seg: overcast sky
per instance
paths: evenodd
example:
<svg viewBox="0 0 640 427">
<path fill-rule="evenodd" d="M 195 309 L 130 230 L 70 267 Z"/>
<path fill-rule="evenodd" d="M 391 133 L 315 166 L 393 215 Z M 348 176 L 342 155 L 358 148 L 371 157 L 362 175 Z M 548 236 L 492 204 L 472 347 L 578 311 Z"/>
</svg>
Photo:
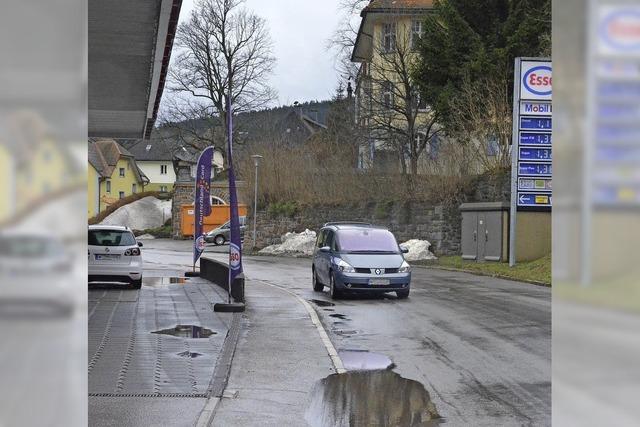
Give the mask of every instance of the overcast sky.
<svg viewBox="0 0 640 427">
<path fill-rule="evenodd" d="M 295 101 L 325 100 L 333 96 L 339 77 L 335 67 L 334 54 L 326 49 L 327 40 L 338 25 L 338 0 L 246 0 L 247 7 L 266 20 L 274 45 L 274 55 L 277 59 L 277 65 L 271 81 L 279 96 L 278 102 L 281 106 L 291 104 Z M 193 7 L 194 0 L 182 0 L 181 21 L 188 17 Z"/>
</svg>

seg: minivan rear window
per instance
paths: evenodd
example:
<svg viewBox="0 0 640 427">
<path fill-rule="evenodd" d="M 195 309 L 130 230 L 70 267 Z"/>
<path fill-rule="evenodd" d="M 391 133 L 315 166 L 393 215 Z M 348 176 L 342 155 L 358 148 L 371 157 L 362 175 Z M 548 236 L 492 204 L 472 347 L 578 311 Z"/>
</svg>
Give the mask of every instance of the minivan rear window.
<svg viewBox="0 0 640 427">
<path fill-rule="evenodd" d="M 110 230 L 89 230 L 88 237 L 88 244 L 95 246 L 129 246 L 136 245 L 136 241 L 134 235 L 130 231 Z"/>
<path fill-rule="evenodd" d="M 338 231 L 338 240 L 340 252 L 388 252 L 399 253 L 399 248 L 395 238 L 390 231 L 382 229 L 369 229 L 363 228 L 361 229 L 347 229 Z"/>
</svg>

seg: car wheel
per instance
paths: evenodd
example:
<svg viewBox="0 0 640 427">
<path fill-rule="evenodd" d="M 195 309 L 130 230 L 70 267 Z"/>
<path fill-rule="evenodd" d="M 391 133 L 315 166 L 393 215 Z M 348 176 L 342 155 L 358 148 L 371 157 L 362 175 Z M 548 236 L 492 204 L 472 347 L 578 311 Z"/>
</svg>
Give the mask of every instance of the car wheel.
<svg viewBox="0 0 640 427">
<path fill-rule="evenodd" d="M 409 294 L 409 290 L 405 290 L 401 291 L 396 291 L 397 298 L 400 299 L 404 299 L 408 298 Z"/>
<path fill-rule="evenodd" d="M 134 289 L 140 289 L 142 285 L 142 278 L 141 278 L 137 280 L 132 280 L 131 283 L 131 287 Z"/>
<path fill-rule="evenodd" d="M 313 290 L 317 292 L 319 292 L 323 291 L 324 287 L 324 286 L 318 279 L 315 269 L 313 269 L 312 272 L 312 278 Z"/>
<path fill-rule="evenodd" d="M 331 271 L 329 275 L 330 281 L 330 295 L 332 299 L 338 299 L 342 296 L 341 295 L 340 291 L 336 288 L 334 277 L 332 272 Z"/>
<path fill-rule="evenodd" d="M 219 246 L 224 244 L 225 242 L 225 237 L 221 235 L 219 235 L 215 237 L 214 241 L 215 245 Z"/>
</svg>

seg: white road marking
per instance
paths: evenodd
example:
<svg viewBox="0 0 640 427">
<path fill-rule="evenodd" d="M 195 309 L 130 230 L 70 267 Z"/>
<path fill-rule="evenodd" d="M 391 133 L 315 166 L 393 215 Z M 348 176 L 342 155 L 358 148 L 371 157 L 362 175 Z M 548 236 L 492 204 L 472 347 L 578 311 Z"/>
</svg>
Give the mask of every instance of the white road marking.
<svg viewBox="0 0 640 427">
<path fill-rule="evenodd" d="M 324 345 L 337 373 L 340 374 L 347 372 L 342 361 L 339 356 L 320 320 L 317 313 L 311 304 L 293 292 L 280 286 L 265 282 L 266 281 L 260 281 L 263 283 L 270 286 L 275 287 L 294 296 L 305 308 L 307 311 L 320 336 L 320 338 Z"/>
</svg>

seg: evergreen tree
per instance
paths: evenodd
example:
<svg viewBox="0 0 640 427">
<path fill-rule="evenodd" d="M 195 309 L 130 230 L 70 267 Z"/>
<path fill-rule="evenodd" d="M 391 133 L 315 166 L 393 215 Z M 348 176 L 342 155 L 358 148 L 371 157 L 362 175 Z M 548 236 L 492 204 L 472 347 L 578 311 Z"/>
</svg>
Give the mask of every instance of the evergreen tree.
<svg viewBox="0 0 640 427">
<path fill-rule="evenodd" d="M 451 101 L 456 98 L 471 85 L 477 86 L 479 101 L 482 97 L 483 87 L 499 85 L 506 86 L 507 102 L 512 100 L 514 57 L 550 55 L 551 0 L 435 0 L 433 12 L 425 18 L 423 35 L 419 47 L 420 58 L 414 70 L 414 79 L 427 103 L 439 114 L 441 124 L 452 134 L 464 111 L 458 111 Z"/>
</svg>

